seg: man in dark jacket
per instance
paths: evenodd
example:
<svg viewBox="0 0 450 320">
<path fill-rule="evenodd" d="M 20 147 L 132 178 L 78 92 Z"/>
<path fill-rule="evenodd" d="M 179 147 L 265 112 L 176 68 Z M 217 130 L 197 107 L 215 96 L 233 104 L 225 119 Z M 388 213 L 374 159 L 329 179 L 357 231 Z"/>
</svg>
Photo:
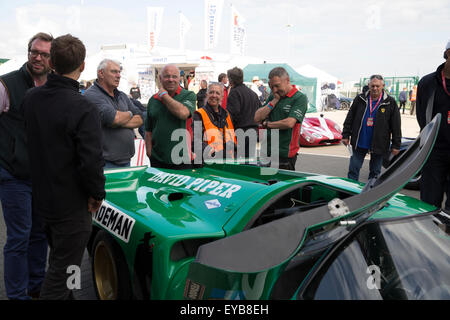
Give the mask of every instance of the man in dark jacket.
<svg viewBox="0 0 450 320">
<path fill-rule="evenodd" d="M 365 157 L 368 152 L 370 153 L 369 174 L 369 179 L 377 178 L 381 171 L 382 162 L 383 158 L 389 151 L 394 155 L 398 154 L 401 142 L 401 119 L 399 109 L 394 98 L 388 95 L 384 90 L 384 81 L 382 76 L 378 75 L 374 75 L 370 77 L 369 90 L 366 94 L 360 94 L 354 100 L 344 122 L 343 135 L 342 143 L 347 146 L 351 145 L 352 154 L 350 160 L 348 178 L 358 181 L 359 177 L 359 173 Z"/>
<path fill-rule="evenodd" d="M 417 94 L 416 115 L 420 128 L 423 129 L 437 113 L 441 113 L 442 116 L 439 130 L 434 147 L 422 171 L 422 176 L 420 185 L 421 195 L 421 200 L 441 208 L 444 192 L 447 192 L 447 198 L 445 206 L 445 210 L 450 210 L 449 187 L 445 184 L 449 184 L 450 168 L 450 40 L 445 47 L 444 56 L 446 62 L 440 65 L 436 71 L 423 77 L 418 84 Z"/>
<path fill-rule="evenodd" d="M 43 218 L 45 230 L 50 247 L 49 265 L 39 298 L 61 300 L 73 298 L 67 284 L 73 267 L 81 265 L 82 257 L 90 235 L 92 219 L 92 213 L 96 212 L 105 196 L 103 168 L 104 162 L 102 155 L 102 135 L 99 112 L 95 106 L 79 93 L 79 76 L 84 69 L 85 47 L 79 39 L 66 34 L 53 40 L 51 48 L 51 64 L 56 74 L 50 74 L 47 82 L 44 86 L 30 90 L 24 98 L 23 106 L 25 111 L 26 128 L 31 168 L 33 192 L 33 205 Z"/>
<path fill-rule="evenodd" d="M 205 80 L 201 80 L 200 85 L 200 89 L 198 92 L 196 96 L 197 98 L 197 108 L 200 108 L 204 106 L 206 102 L 206 96 L 208 84 L 209 83 Z"/>
<path fill-rule="evenodd" d="M 35 86 L 41 86 L 46 82 L 48 73 L 50 72 L 49 61 L 52 36 L 44 33 L 39 33 L 32 37 L 28 44 L 28 60 L 19 70 L 0 76 L 0 196 L 6 228 L 6 244 L 4 248 L 4 277 L 6 292 L 9 299 L 18 299 L 23 300 L 38 296 L 44 278 L 47 253 L 47 241 L 40 225 L 39 218 L 32 208 L 32 194 L 25 128 L 23 115 L 22 100 L 27 90 Z"/>
<path fill-rule="evenodd" d="M 245 158 L 251 157 L 255 157 L 256 153 L 257 133 L 258 124 L 254 120 L 255 112 L 261 107 L 261 103 L 256 93 L 243 84 L 243 71 L 236 67 L 227 71 L 227 75 L 230 83 L 231 89 L 227 101 L 227 110 L 232 117 L 237 139 L 237 156 L 240 157 L 245 156 Z M 245 154 L 241 151 L 245 146 Z"/>
</svg>

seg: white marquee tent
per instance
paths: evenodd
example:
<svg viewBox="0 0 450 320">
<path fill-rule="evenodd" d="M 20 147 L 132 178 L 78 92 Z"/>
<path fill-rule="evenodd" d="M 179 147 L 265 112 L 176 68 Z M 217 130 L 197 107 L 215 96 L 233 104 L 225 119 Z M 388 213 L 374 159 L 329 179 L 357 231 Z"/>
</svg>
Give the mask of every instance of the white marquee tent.
<svg viewBox="0 0 450 320">
<path fill-rule="evenodd" d="M 302 75 L 309 77 L 317 78 L 316 102 L 316 107 L 318 111 L 322 110 L 322 96 L 321 87 L 326 83 L 333 83 L 337 89 L 338 83 L 338 78 L 332 75 L 331 75 L 324 71 L 309 64 L 307 64 L 302 66 L 294 69 Z"/>
</svg>

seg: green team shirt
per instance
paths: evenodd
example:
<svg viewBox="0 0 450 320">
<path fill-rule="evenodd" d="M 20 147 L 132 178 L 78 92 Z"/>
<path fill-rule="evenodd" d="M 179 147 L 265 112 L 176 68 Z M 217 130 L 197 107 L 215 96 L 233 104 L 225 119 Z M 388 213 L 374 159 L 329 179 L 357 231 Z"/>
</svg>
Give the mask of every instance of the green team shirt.
<svg viewBox="0 0 450 320">
<path fill-rule="evenodd" d="M 294 127 L 290 129 L 279 129 L 279 157 L 284 158 L 291 158 L 296 155 L 300 147 L 299 143 L 300 137 L 300 131 L 301 125 L 307 110 L 308 101 L 307 97 L 294 86 L 293 89 L 274 106 L 273 110 L 270 112 L 268 120 L 271 122 L 282 120 L 289 117 L 293 117 L 298 121 Z M 274 129 L 268 129 L 267 135 L 268 141 L 268 154 L 270 157 L 271 145 L 271 131 Z M 273 98 L 273 94 L 270 94 L 263 107 L 267 105 Z"/>
<path fill-rule="evenodd" d="M 171 157 L 172 150 L 176 145 L 181 151 L 177 154 L 181 157 L 186 156 L 190 158 L 191 140 L 186 134 L 188 132 L 192 135 L 191 129 L 192 115 L 195 110 L 196 100 L 196 96 L 194 92 L 183 89 L 180 86 L 172 98 L 181 103 L 189 109 L 191 113 L 191 117 L 186 120 L 182 120 L 173 115 L 162 102 L 158 95 L 154 95 L 149 101 L 147 107 L 147 117 L 145 123 L 145 127 L 146 131 L 152 132 L 152 148 L 151 157 L 161 162 L 169 164 L 174 164 Z M 175 135 L 176 141 L 171 141 L 172 133 L 177 129 L 185 129 L 182 138 L 178 135 Z M 180 143 L 186 143 L 187 145 L 180 149 Z M 183 153 L 183 150 L 190 150 L 188 155 Z"/>
</svg>

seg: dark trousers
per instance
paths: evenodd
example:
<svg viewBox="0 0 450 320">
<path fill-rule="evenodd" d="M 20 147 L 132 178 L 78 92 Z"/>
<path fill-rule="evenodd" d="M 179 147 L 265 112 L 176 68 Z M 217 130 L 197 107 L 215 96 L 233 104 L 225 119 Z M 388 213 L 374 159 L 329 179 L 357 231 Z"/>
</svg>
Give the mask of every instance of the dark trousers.
<svg viewBox="0 0 450 320">
<path fill-rule="evenodd" d="M 44 219 L 44 229 L 50 246 L 49 265 L 41 291 L 40 299 L 47 300 L 67 300 L 72 298 L 72 294 L 70 284 L 73 284 L 70 278 L 76 274 L 72 268 L 75 266 L 80 268 L 83 255 L 89 239 L 92 227 L 92 218 L 90 213 L 86 212 L 73 213 L 73 216 L 79 217 L 79 219 L 61 220 L 62 221 Z"/>
<path fill-rule="evenodd" d="M 111 168 L 115 168 L 130 167 L 130 163 L 132 162 L 128 162 L 123 164 L 117 164 L 113 162 L 107 161 L 105 159 L 105 164 L 104 168 L 107 169 Z"/>
<path fill-rule="evenodd" d="M 406 101 L 400 101 L 399 109 L 402 109 L 403 107 L 402 113 L 404 114 L 405 111 Z"/>
<path fill-rule="evenodd" d="M 450 187 L 448 186 L 450 174 L 450 152 L 441 150 L 432 150 L 432 152 L 423 168 L 420 186 L 420 199 L 441 209 L 444 193 L 446 193 L 447 198 L 445 206 L 445 210 L 450 210 Z"/>
<path fill-rule="evenodd" d="M 44 278 L 48 247 L 46 238 L 42 228 L 42 224 L 40 218 L 32 208 L 32 193 L 30 181 L 17 179 L 11 175 L 8 171 L 0 167 L 0 197 L 6 229 L 6 243 L 3 251 L 4 259 L 4 278 L 6 293 L 9 299 L 27 300 L 31 298 L 26 293 L 37 293 L 41 290 L 41 286 Z"/>
<path fill-rule="evenodd" d="M 410 110 L 410 115 L 414 115 L 415 113 L 415 111 L 416 101 L 411 101 Z"/>
<path fill-rule="evenodd" d="M 150 166 L 155 168 L 170 169 L 182 170 L 183 169 L 189 169 L 193 168 L 193 165 L 191 164 L 183 164 L 183 163 L 178 165 L 161 162 L 152 157 L 151 159 L 150 157 Z"/>
<path fill-rule="evenodd" d="M 348 178 L 358 181 L 359 177 L 360 170 L 363 164 L 365 157 L 369 150 L 367 149 L 356 148 L 353 152 L 353 154 L 350 159 L 349 165 Z M 369 171 L 369 175 L 368 179 L 376 178 L 380 175 L 381 171 L 382 163 L 383 159 L 383 155 L 376 154 L 370 153 Z"/>
<path fill-rule="evenodd" d="M 297 159 L 297 155 L 298 157 L 297 153 L 294 157 L 290 158 L 280 158 L 279 161 L 279 169 L 282 169 L 295 171 L 295 166 Z"/>
<path fill-rule="evenodd" d="M 244 133 L 247 136 L 243 137 L 237 136 L 237 154 L 238 158 L 242 158 L 242 156 L 248 159 L 249 158 L 256 158 L 256 145 L 258 141 L 258 133 L 257 128 L 249 127 L 251 128 L 240 128 Z M 243 148 L 243 153 L 242 151 Z"/>
<path fill-rule="evenodd" d="M 295 166 L 297 159 L 298 155 L 296 154 L 295 156 L 290 158 L 286 158 L 280 157 L 278 160 L 278 165 L 276 166 L 279 170 L 280 169 L 295 171 Z M 265 162 L 270 160 L 264 158 L 262 167 L 275 167 L 275 163 L 271 162 L 270 161 L 267 165 L 267 162 Z"/>
</svg>

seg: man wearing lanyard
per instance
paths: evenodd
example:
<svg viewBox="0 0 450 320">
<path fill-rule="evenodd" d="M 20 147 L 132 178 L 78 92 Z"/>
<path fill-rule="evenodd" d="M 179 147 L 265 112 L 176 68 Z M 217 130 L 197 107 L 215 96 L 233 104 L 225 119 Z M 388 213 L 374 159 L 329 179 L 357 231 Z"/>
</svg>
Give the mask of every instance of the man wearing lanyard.
<svg viewBox="0 0 450 320">
<path fill-rule="evenodd" d="M 416 107 L 417 108 L 416 115 L 420 128 L 423 129 L 426 125 L 437 113 L 441 113 L 441 123 L 434 147 L 422 171 L 422 178 L 420 183 L 421 195 L 421 200 L 441 208 L 444 192 L 448 195 L 445 206 L 445 210 L 450 210 L 450 187 L 449 183 L 450 169 L 450 41 L 448 41 L 444 51 L 444 58 L 446 61 L 438 67 L 436 71 L 423 77 L 418 83 Z"/>
<path fill-rule="evenodd" d="M 343 137 L 342 141 L 345 146 L 351 145 L 352 154 L 350 160 L 348 178 L 358 181 L 359 177 L 359 173 L 367 153 L 370 153 L 369 174 L 369 179 L 377 178 L 381 171 L 382 161 L 389 151 L 394 155 L 398 154 L 401 142 L 401 119 L 399 110 L 395 99 L 387 94 L 384 90 L 384 81 L 382 76 L 378 75 L 371 75 L 369 85 L 369 91 L 358 95 L 354 100 L 344 122 Z"/>
</svg>

